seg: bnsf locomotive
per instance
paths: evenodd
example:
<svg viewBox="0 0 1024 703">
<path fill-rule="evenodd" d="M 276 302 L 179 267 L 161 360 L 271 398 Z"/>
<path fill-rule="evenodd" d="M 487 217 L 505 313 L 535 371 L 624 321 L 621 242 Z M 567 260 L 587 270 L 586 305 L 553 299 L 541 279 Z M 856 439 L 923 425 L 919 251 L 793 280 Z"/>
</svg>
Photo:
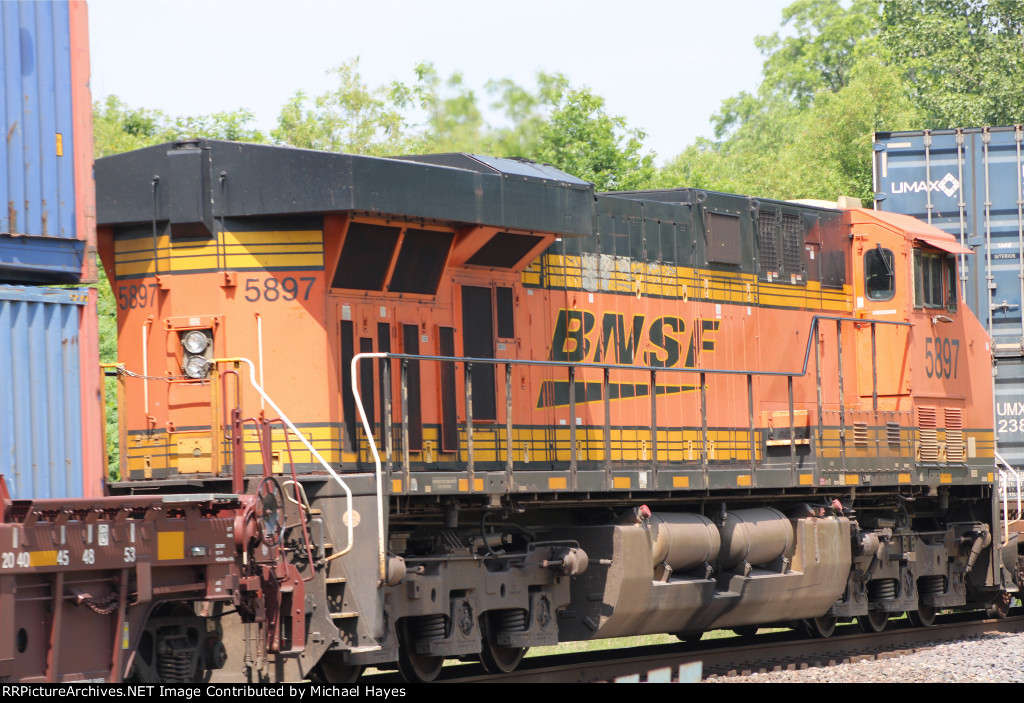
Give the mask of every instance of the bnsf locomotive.
<svg viewBox="0 0 1024 703">
<path fill-rule="evenodd" d="M 971 250 L 912 218 L 864 209 L 781 202 L 690 189 L 595 194 L 591 185 L 543 164 L 458 154 L 384 159 L 212 141 L 165 144 L 97 162 L 99 251 L 118 304 L 121 481 L 111 491 L 198 501 L 251 494 L 252 539 L 242 539 L 246 521 L 233 523 L 237 571 L 198 593 L 172 580 L 151 587 L 149 569 L 126 569 L 124 592 L 148 589 L 122 659 L 138 681 L 197 676 L 235 656 L 253 679 L 313 676 L 340 683 L 358 676 L 364 666 L 397 666 L 408 680 L 433 680 L 446 658 L 479 658 L 489 671 L 511 671 L 529 646 L 663 631 L 690 638 L 709 630 L 796 622 L 821 637 L 847 619 L 878 632 L 895 613 L 927 626 L 940 608 L 1005 608 L 1021 584 L 1019 545 L 994 496 L 992 386 L 989 338 L 960 298 L 958 273 Z M 159 543 L 171 560 L 205 557 L 185 528 Z M 231 601 L 245 623 L 229 638 Z"/>
</svg>

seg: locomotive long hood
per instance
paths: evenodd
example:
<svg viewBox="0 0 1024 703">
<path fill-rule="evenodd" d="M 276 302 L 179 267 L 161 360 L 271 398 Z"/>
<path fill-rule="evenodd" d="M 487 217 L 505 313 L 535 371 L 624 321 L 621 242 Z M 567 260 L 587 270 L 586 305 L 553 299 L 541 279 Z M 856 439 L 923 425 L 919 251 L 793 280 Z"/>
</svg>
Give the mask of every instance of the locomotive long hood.
<svg viewBox="0 0 1024 703">
<path fill-rule="evenodd" d="M 480 157 L 462 154 L 392 159 L 212 140 L 198 140 L 165 144 L 101 159 L 94 164 L 97 187 L 97 225 L 108 226 L 169 221 L 176 236 L 209 237 L 214 230 L 214 218 L 316 213 L 365 212 L 387 216 L 420 218 L 449 223 L 548 232 L 571 236 L 593 234 L 593 185 L 551 167 L 518 160 Z"/>
</svg>

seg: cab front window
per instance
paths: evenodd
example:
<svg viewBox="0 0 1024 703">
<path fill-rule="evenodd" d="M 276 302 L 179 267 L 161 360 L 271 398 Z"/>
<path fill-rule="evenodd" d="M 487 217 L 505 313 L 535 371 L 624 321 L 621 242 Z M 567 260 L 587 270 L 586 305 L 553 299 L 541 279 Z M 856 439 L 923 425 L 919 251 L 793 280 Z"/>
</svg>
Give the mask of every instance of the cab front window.
<svg viewBox="0 0 1024 703">
<path fill-rule="evenodd" d="M 893 264 L 893 252 L 878 245 L 875 249 L 867 251 L 864 256 L 865 278 L 865 289 L 868 299 L 875 301 L 884 301 L 893 298 L 895 290 L 895 278 Z"/>
</svg>

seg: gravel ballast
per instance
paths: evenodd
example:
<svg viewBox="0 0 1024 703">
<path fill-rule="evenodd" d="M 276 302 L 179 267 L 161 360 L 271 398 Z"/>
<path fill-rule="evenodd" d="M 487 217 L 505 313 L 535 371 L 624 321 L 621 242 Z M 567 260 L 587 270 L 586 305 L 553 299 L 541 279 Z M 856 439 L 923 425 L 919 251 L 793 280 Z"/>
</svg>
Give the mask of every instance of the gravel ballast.
<svg viewBox="0 0 1024 703">
<path fill-rule="evenodd" d="M 856 683 L 1024 683 L 1024 633 L 993 633 L 974 639 L 956 643 L 942 643 L 930 648 L 901 656 L 826 667 L 814 667 L 802 670 L 773 672 L 743 676 L 726 676 L 707 678 L 705 682 L 736 683 Z"/>
</svg>

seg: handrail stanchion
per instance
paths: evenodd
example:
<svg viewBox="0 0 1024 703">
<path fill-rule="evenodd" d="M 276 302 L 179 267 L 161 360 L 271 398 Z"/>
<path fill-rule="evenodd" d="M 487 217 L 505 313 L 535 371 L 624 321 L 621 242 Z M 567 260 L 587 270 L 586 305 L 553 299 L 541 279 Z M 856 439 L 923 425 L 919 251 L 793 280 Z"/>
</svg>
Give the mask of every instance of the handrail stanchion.
<svg viewBox="0 0 1024 703">
<path fill-rule="evenodd" d="M 387 359 L 389 354 L 381 352 L 367 352 L 355 354 L 351 363 L 351 376 L 353 393 L 355 401 L 363 426 L 368 438 L 368 443 L 375 463 L 378 552 L 378 587 L 383 586 L 387 579 L 384 522 L 382 466 L 376 443 L 370 431 L 368 420 L 359 391 L 358 364 L 360 360 L 367 358 Z M 347 520 L 351 546 L 352 526 L 355 520 Z M 345 486 L 349 499 L 349 515 L 352 515 L 351 494 Z"/>
<path fill-rule="evenodd" d="M 788 396 L 789 430 L 790 438 L 790 446 L 791 472 L 795 474 L 796 468 L 795 418 L 793 386 L 793 375 L 787 376 Z"/>
<path fill-rule="evenodd" d="M 575 365 L 569 365 L 569 427 L 570 463 L 571 486 L 572 490 L 576 490 L 577 486 L 577 472 L 578 460 L 576 448 L 576 404 L 575 391 L 576 387 L 575 374 Z"/>
<path fill-rule="evenodd" d="M 750 464 L 752 474 L 756 471 L 756 444 L 754 411 L 752 383 L 753 375 L 747 373 L 746 378 L 750 441 Z"/>
<path fill-rule="evenodd" d="M 409 477 L 411 472 L 410 459 L 408 413 L 409 409 L 408 390 L 408 359 L 402 359 L 400 366 L 400 398 L 401 424 L 402 464 L 404 474 Z"/>
<path fill-rule="evenodd" d="M 602 395 L 604 407 L 604 465 L 607 485 L 611 484 L 612 471 L 611 462 L 611 431 L 610 412 L 611 408 L 610 389 L 610 368 L 606 367 L 603 370 L 603 380 Z"/>
<path fill-rule="evenodd" d="M 387 465 L 388 476 L 390 476 L 394 455 L 394 424 L 391 419 L 391 359 L 381 359 L 381 386 L 384 390 L 384 400 L 381 404 L 381 410 L 384 414 L 384 459 Z M 409 489 L 409 477 L 405 476 L 406 488 Z"/>
<path fill-rule="evenodd" d="M 702 468 L 705 473 L 705 479 L 707 479 L 708 459 L 707 442 L 708 444 L 708 429 L 706 399 L 706 374 L 702 371 L 699 376 L 700 392 L 700 407 L 702 428 L 701 441 L 701 456 Z"/>
<path fill-rule="evenodd" d="M 817 398 L 817 428 L 817 438 L 820 442 L 823 438 L 823 428 L 824 424 L 823 411 L 823 391 L 821 373 L 821 357 L 820 340 L 821 334 L 817 319 L 816 318 L 812 324 L 812 332 L 814 339 Z"/>
<path fill-rule="evenodd" d="M 878 396 L 877 373 L 877 359 L 876 336 L 876 324 L 873 320 L 871 323 L 871 343 L 872 365 L 872 385 L 873 411 L 878 411 Z"/>
<path fill-rule="evenodd" d="M 474 451 L 473 416 L 472 387 L 472 363 L 465 363 L 464 365 L 466 416 L 467 438 L 467 468 L 470 485 L 472 487 L 473 476 L 475 468 Z"/>
<path fill-rule="evenodd" d="M 839 432 L 842 462 L 842 467 L 845 471 L 846 463 L 846 444 L 845 405 L 842 345 L 842 320 L 836 320 L 837 348 L 838 381 L 839 401 L 840 427 Z"/>
<path fill-rule="evenodd" d="M 511 363 L 505 363 L 506 389 L 506 479 L 506 484 L 507 490 L 512 490 L 513 470 L 513 429 L 512 414 L 513 410 L 512 395 L 512 367 Z"/>
<path fill-rule="evenodd" d="M 657 371 L 652 369 L 650 373 L 651 399 L 651 416 L 652 446 L 652 456 L 651 460 L 652 468 L 656 470 L 657 462 L 657 452 L 658 448 L 657 435 L 658 429 L 656 404 L 657 394 L 656 377 Z M 652 474 L 652 485 L 657 486 L 656 477 Z"/>
</svg>

